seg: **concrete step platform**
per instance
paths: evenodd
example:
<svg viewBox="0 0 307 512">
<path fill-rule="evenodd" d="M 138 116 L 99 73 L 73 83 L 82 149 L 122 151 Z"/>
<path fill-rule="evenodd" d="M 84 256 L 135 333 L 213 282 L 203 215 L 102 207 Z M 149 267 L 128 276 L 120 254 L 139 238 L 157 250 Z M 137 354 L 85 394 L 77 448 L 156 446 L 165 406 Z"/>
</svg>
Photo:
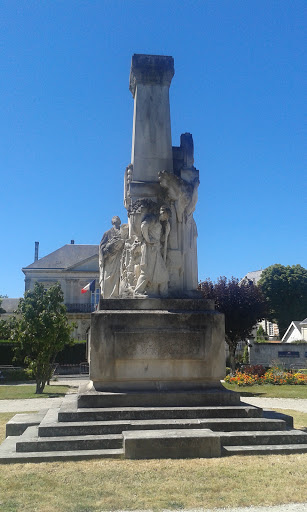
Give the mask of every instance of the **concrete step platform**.
<svg viewBox="0 0 307 512">
<path fill-rule="evenodd" d="M 73 451 L 90 450 L 113 449 L 121 449 L 123 441 L 122 434 L 98 435 L 69 436 L 57 437 L 46 437 L 42 438 L 38 436 L 38 431 L 37 427 L 29 427 L 25 433 L 16 443 L 16 452 L 37 452 L 60 451 Z"/>
<path fill-rule="evenodd" d="M 216 388 L 209 388 L 205 390 L 195 391 L 152 392 L 140 392 L 136 391 L 124 392 L 100 392 L 93 389 L 88 383 L 80 386 L 78 394 L 78 408 L 99 408 L 122 407 L 182 407 L 213 406 L 240 405 L 240 398 L 239 394 L 228 390 L 220 386 Z"/>
<path fill-rule="evenodd" d="M 247 455 L 263 455 L 286 454 L 303 453 L 307 453 L 307 444 L 291 444 L 287 445 L 257 445 L 249 446 L 251 445 L 233 446 L 224 446 L 222 449 L 222 455 L 226 456 L 235 455 L 240 455 L 238 456 Z"/>
<path fill-rule="evenodd" d="M 0 446 L 0 464 L 13 463 L 38 462 L 47 462 L 73 460 L 85 460 L 106 458 L 117 459 L 125 457 L 123 449 L 107 449 L 91 450 L 69 451 L 58 451 L 36 452 L 16 452 L 16 442 L 21 438 L 18 436 L 9 436 Z"/>
<path fill-rule="evenodd" d="M 68 460 L 80 460 L 100 457 L 151 458 L 216 457 L 237 454 L 282 453 L 293 453 L 307 451 L 307 433 L 289 428 L 293 425 L 290 417 L 242 403 L 230 405 L 195 404 L 194 397 L 190 405 L 184 404 L 170 405 L 171 400 L 169 394 L 161 393 L 162 398 L 153 393 L 156 402 L 164 402 L 149 405 L 147 399 L 150 394 L 146 393 L 145 403 L 135 405 L 119 406 L 116 398 L 112 408 L 108 403 L 110 396 L 128 395 L 128 403 L 132 395 L 139 397 L 143 394 L 100 393 L 108 397 L 103 407 L 78 407 L 77 395 L 67 395 L 60 408 L 51 408 L 45 413 L 17 415 L 9 422 L 7 429 L 8 434 L 21 434 L 17 436 L 9 435 L 0 448 L 0 462 L 10 462 Z M 173 393 L 177 400 L 180 393 Z M 196 393 L 197 400 L 202 393 Z"/>
<path fill-rule="evenodd" d="M 187 458 L 209 458 L 221 456 L 221 449 L 220 436 L 216 433 L 206 429 L 191 429 L 187 430 L 177 429 L 172 429 L 168 430 L 142 430 L 123 432 L 125 458 L 132 459 L 161 459 L 170 458 L 174 459 Z"/>
<path fill-rule="evenodd" d="M 219 435 L 223 446 L 250 445 L 279 445 L 286 444 L 284 445 L 297 444 L 307 444 L 307 433 L 302 431 L 292 429 L 294 430 L 286 430 L 260 431 L 238 432 L 224 432 Z"/>
<path fill-rule="evenodd" d="M 100 421 L 94 420 L 91 414 L 83 416 L 78 414 L 77 410 L 76 421 L 62 421 L 67 416 L 60 414 L 62 409 L 50 409 L 39 426 L 39 436 L 44 437 L 71 435 L 92 435 L 115 434 L 123 432 L 125 430 L 142 430 L 146 429 L 150 430 L 169 429 L 189 429 L 194 428 L 201 429 L 208 428 L 213 431 L 232 431 L 236 430 L 240 431 L 261 430 L 284 430 L 287 426 L 283 419 L 260 418 L 256 417 L 230 418 L 226 417 L 218 418 L 211 418 L 165 419 L 155 419 Z"/>
<path fill-rule="evenodd" d="M 6 425 L 6 437 L 11 436 L 18 436 L 22 434 L 30 426 L 37 426 L 40 424 L 47 412 L 47 410 L 42 411 L 35 413 L 20 413 L 15 415 Z"/>
<path fill-rule="evenodd" d="M 241 420 L 236 419 L 212 420 L 193 419 L 183 420 L 176 420 L 141 420 L 125 421 L 103 422 L 61 422 L 48 425 L 46 424 L 39 426 L 39 437 L 46 437 L 70 436 L 91 435 L 98 435 L 117 434 L 121 433 L 125 430 L 138 430 L 185 429 L 204 429 L 208 428 L 213 431 L 217 432 L 237 430 L 270 430 L 277 427 L 280 429 L 286 427 L 283 421 L 274 422 L 265 420 L 257 421 L 249 419 Z"/>
<path fill-rule="evenodd" d="M 216 407 L 162 407 L 138 407 L 116 408 L 88 408 L 80 409 L 64 406 L 59 410 L 59 421 L 71 422 L 78 421 L 105 421 L 128 420 L 168 419 L 188 419 L 211 418 L 246 418 L 251 417 L 256 418 L 262 417 L 262 409 L 250 406 Z"/>
</svg>

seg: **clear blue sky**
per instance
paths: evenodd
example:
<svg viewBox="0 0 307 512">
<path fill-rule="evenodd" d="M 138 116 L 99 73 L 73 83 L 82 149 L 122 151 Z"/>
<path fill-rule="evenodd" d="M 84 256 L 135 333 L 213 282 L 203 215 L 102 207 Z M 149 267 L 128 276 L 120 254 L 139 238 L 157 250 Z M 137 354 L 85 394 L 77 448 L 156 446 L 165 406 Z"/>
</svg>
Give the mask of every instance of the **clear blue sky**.
<svg viewBox="0 0 307 512">
<path fill-rule="evenodd" d="M 276 263 L 306 265 L 306 163 L 304 123 L 306 108 L 304 73 L 305 55 L 306 2 L 302 0 L 89 0 L 0 0 L 0 159 L 2 199 L 0 269 L 0 292 L 14 298 L 24 293 L 24 277 L 20 268 L 33 262 L 35 241 L 40 241 L 40 258 L 74 239 L 80 244 L 98 244 L 113 215 L 118 214 L 126 222 L 126 213 L 122 202 L 124 169 L 130 163 L 133 101 L 128 85 L 131 57 L 133 53 L 173 55 L 175 61 L 175 74 L 170 90 L 173 145 L 179 145 L 180 133 L 191 132 L 194 138 L 196 167 L 200 170 L 199 200 L 195 216 L 199 231 L 198 246 L 199 277 L 216 279 L 220 275 L 242 277 L 248 272 Z"/>
</svg>

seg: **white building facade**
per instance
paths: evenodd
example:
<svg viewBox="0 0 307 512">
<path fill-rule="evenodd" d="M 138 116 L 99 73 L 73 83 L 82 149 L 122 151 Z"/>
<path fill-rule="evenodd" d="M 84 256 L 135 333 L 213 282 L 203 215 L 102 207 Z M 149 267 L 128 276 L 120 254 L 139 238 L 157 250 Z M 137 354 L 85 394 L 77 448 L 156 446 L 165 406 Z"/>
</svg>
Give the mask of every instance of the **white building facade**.
<svg viewBox="0 0 307 512">
<path fill-rule="evenodd" d="M 36 282 L 43 283 L 46 289 L 57 283 L 60 283 L 64 296 L 64 302 L 66 306 L 69 320 L 77 324 L 73 337 L 78 340 L 85 340 L 90 326 L 90 313 L 95 310 L 99 302 L 99 280 L 98 245 L 85 245 L 75 244 L 72 242 L 39 259 L 37 253 L 35 262 L 21 269 L 25 275 L 25 291 L 32 290 Z M 81 293 L 82 288 L 95 279 L 95 292 Z"/>
</svg>

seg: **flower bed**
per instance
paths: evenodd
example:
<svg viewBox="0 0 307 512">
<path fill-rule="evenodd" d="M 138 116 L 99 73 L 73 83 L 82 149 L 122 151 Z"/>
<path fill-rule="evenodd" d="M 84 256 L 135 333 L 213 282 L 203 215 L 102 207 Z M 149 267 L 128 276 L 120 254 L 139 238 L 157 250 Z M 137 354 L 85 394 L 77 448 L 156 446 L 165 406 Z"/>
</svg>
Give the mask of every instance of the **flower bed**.
<svg viewBox="0 0 307 512">
<path fill-rule="evenodd" d="M 257 384 L 259 385 L 266 384 L 270 384 L 281 385 L 285 384 L 289 385 L 307 385 L 307 375 L 299 372 L 295 373 L 291 373 L 283 370 L 277 367 L 272 367 L 264 373 L 256 370 L 254 374 L 249 368 L 247 373 L 237 370 L 234 376 L 228 375 L 225 378 L 225 382 L 232 384 L 235 384 L 239 386 L 249 386 Z"/>
</svg>

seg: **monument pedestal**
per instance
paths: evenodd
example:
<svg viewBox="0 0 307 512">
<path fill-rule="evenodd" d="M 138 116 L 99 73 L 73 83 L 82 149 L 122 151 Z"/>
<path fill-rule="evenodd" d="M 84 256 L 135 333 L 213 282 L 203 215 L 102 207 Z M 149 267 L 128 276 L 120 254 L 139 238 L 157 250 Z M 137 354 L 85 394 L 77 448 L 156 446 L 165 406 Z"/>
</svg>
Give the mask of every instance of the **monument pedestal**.
<svg viewBox="0 0 307 512">
<path fill-rule="evenodd" d="M 140 403 L 136 395 L 147 393 L 153 405 L 156 400 L 176 402 L 179 406 L 180 398 L 184 400 L 185 393 L 196 392 L 202 404 L 207 390 L 209 403 L 234 403 L 230 398 L 231 393 L 226 393 L 219 381 L 225 377 L 225 355 L 224 316 L 214 310 L 213 301 L 201 299 L 181 299 L 143 298 L 141 299 L 110 299 L 101 301 L 100 310 L 92 314 L 91 321 L 90 348 L 89 353 L 91 388 L 87 387 L 87 392 L 98 399 L 99 393 L 134 393 L 134 399 Z M 163 393 L 164 398 L 154 398 L 157 393 Z M 169 393 L 171 398 L 167 399 L 165 393 Z"/>
</svg>

